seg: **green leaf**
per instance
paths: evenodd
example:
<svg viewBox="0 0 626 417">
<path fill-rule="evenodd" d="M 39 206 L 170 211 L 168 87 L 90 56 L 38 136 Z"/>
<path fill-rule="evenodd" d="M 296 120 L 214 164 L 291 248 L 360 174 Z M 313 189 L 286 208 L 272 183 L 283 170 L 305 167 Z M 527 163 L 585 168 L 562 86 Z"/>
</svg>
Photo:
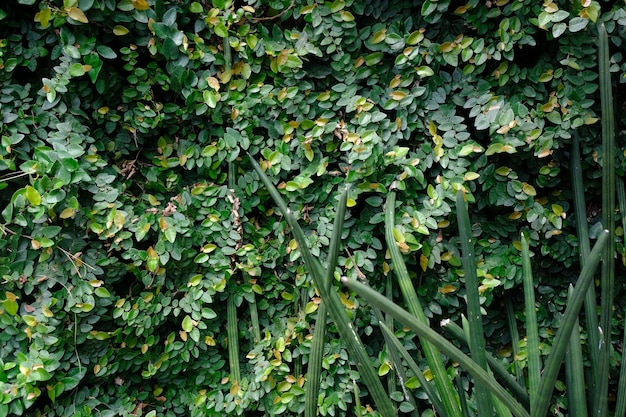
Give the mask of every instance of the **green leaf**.
<svg viewBox="0 0 626 417">
<path fill-rule="evenodd" d="M 228 35 L 228 30 L 223 22 L 220 21 L 214 28 L 214 31 L 216 35 L 222 38 L 226 38 Z"/>
<path fill-rule="evenodd" d="M 203 98 L 206 104 L 211 108 L 215 108 L 220 98 L 220 94 L 217 92 L 213 90 L 207 90 L 203 91 Z"/>
<path fill-rule="evenodd" d="M 186 315 L 183 320 L 182 323 L 182 329 L 187 332 L 191 332 L 191 331 L 193 328 L 193 321 L 189 315 Z"/>
<path fill-rule="evenodd" d="M 3 301 L 3 304 L 4 308 L 9 315 L 13 316 L 18 313 L 17 312 L 19 308 L 19 306 L 18 302 L 14 299 L 7 299 Z"/>
<path fill-rule="evenodd" d="M 73 63 L 69 68 L 68 72 L 71 77 L 77 77 L 81 76 L 85 74 L 85 70 L 82 64 L 78 63 Z"/>
<path fill-rule="evenodd" d="M 117 58 L 117 55 L 113 49 L 105 45 L 97 45 L 96 47 L 96 51 L 97 51 L 99 55 L 106 59 L 113 59 Z"/>
<path fill-rule="evenodd" d="M 203 6 L 198 2 L 192 2 L 189 7 L 190 12 L 198 14 L 203 12 Z"/>
<path fill-rule="evenodd" d="M 85 64 L 89 65 L 91 68 L 87 72 L 88 75 L 91 81 L 94 83 L 96 82 L 99 74 L 103 65 L 103 63 L 97 53 L 90 53 L 84 57 Z"/>
<path fill-rule="evenodd" d="M 562 22 L 555 24 L 552 28 L 552 34 L 554 38 L 557 38 L 561 36 L 567 29 L 567 24 Z"/>
<path fill-rule="evenodd" d="M 579 31 L 587 27 L 589 20 L 582 17 L 575 17 L 570 20 L 569 25 L 569 31 L 574 33 Z"/>
<path fill-rule="evenodd" d="M 103 287 L 99 287 L 95 289 L 94 293 L 99 297 L 103 298 L 107 298 L 111 297 L 111 295 L 109 291 L 105 288 Z"/>
<path fill-rule="evenodd" d="M 178 58 L 179 53 L 179 49 L 175 42 L 170 38 L 169 37 L 164 40 L 163 44 L 163 48 L 162 52 L 164 57 L 169 60 L 174 60 Z"/>
</svg>

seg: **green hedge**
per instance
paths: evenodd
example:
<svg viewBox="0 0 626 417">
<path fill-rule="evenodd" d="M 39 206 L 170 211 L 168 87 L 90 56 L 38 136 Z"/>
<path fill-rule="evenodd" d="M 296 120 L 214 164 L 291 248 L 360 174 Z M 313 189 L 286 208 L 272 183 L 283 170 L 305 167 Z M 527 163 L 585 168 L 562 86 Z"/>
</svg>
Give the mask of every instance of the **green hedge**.
<svg viewBox="0 0 626 417">
<path fill-rule="evenodd" d="M 599 165 L 599 101 L 595 20 L 603 19 L 611 36 L 617 100 L 624 100 L 626 15 L 622 2 L 501 0 L 484 2 L 340 0 L 316 3 L 303 1 L 21 0 L 0 4 L 0 277 L 0 415 L 82 415 L 295 415 L 304 409 L 304 387 L 312 325 L 320 301 L 287 226 L 247 159 L 246 151 L 261 164 L 306 227 L 313 254 L 329 244 L 339 184 L 352 183 L 337 277 L 366 275 L 372 286 L 383 289 L 390 266 L 384 246 L 383 205 L 388 190 L 398 190 L 397 239 L 429 317 L 458 317 L 465 306 L 453 201 L 460 186 L 470 191 L 487 333 L 490 343 L 508 353 L 511 343 L 501 311 L 507 296 L 517 302 L 521 279 L 519 230 L 528 230 L 538 269 L 542 339 L 550 339 L 557 311 L 563 311 L 566 287 L 578 265 L 577 241 L 573 235 L 569 154 L 573 129 L 581 134 L 590 220 L 598 225 Z M 350 415 L 359 376 L 330 322 L 319 400 L 321 415 Z M 340 296 L 384 374 L 389 370 L 375 320 L 352 293 L 339 287 Z M 231 378 L 226 305 L 236 305 L 242 380 Z M 372 404 L 363 386 L 361 404 Z M 626 164 L 620 151 L 619 170 Z"/>
</svg>

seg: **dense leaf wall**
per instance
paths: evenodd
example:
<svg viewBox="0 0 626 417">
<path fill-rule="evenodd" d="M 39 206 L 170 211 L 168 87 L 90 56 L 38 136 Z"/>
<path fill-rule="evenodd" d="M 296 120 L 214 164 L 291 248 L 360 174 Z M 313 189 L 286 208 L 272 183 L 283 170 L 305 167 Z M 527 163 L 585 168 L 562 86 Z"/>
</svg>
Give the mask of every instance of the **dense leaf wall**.
<svg viewBox="0 0 626 417">
<path fill-rule="evenodd" d="M 493 345 L 507 349 L 510 343 L 500 315 L 502 299 L 514 294 L 520 280 L 518 231 L 528 229 L 537 261 L 545 339 L 577 261 L 577 242 L 572 233 L 568 160 L 573 129 L 583 137 L 590 217 L 593 221 L 600 163 L 595 156 L 599 141 L 595 22 L 603 19 L 612 38 L 615 79 L 623 80 L 626 67 L 622 53 L 626 22 L 623 2 L 503 0 L 492 2 L 338 0 L 318 3 L 302 1 L 20 0 L 0 4 L 0 132 L 0 300 L 0 415 L 159 415 L 290 414 L 301 413 L 312 320 L 319 300 L 285 224 L 249 164 L 247 153 L 259 161 L 305 224 L 314 254 L 329 243 L 338 184 L 353 183 L 338 276 L 366 276 L 373 286 L 383 287 L 389 268 L 381 225 L 386 190 L 398 189 L 397 243 L 406 255 L 429 317 L 456 316 L 464 304 L 452 201 L 460 186 L 470 192 L 487 316 L 486 328 Z M 353 406 L 355 371 L 331 325 L 320 395 L 320 415 L 346 415 Z M 381 339 L 368 312 L 348 290 L 337 289 L 380 363 L 381 375 L 388 371 Z M 226 299 L 236 300 L 242 381 L 229 379 Z M 624 99 L 621 84 L 616 85 L 619 107 Z M 365 406 L 372 401 L 361 391 Z"/>
</svg>

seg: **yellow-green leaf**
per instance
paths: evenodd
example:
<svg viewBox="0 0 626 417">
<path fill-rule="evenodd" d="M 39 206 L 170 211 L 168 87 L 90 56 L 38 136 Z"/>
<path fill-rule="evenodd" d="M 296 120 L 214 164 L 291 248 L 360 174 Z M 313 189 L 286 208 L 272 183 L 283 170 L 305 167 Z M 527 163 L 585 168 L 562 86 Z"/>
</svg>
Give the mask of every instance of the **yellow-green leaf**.
<svg viewBox="0 0 626 417">
<path fill-rule="evenodd" d="M 312 301 L 310 302 L 308 302 L 305 307 L 305 314 L 311 314 L 317 310 L 318 308 L 318 304 L 317 304 Z"/>
<path fill-rule="evenodd" d="M 390 364 L 386 361 L 382 363 L 378 370 L 378 374 L 379 376 L 383 376 L 387 374 L 391 369 L 391 368 Z"/>
<path fill-rule="evenodd" d="M 33 187 L 29 185 L 25 187 L 26 191 L 26 197 L 31 205 L 36 206 L 42 205 L 41 204 L 41 196 L 39 192 Z"/>
<path fill-rule="evenodd" d="M 395 242 L 401 243 L 405 242 L 405 238 L 402 232 L 396 228 L 394 227 L 392 231 L 393 233 L 394 239 L 397 241 Z"/>
<path fill-rule="evenodd" d="M 464 177 L 464 180 L 467 181 L 471 181 L 476 179 L 480 177 L 480 174 L 479 174 L 475 172 L 467 172 Z"/>
<path fill-rule="evenodd" d="M 530 196 L 534 196 L 536 195 L 536 191 L 534 187 L 531 185 L 527 183 L 523 183 L 522 189 L 524 193 Z"/>
<path fill-rule="evenodd" d="M 373 44 L 377 44 L 385 40 L 386 36 L 386 29 L 382 29 L 373 34 L 372 41 Z"/>
<path fill-rule="evenodd" d="M 411 33 L 407 39 L 406 43 L 409 45 L 414 45 L 418 43 L 425 38 L 424 37 L 423 31 L 419 30 Z"/>
<path fill-rule="evenodd" d="M 43 28 L 47 28 L 49 25 L 49 20 L 51 16 L 51 10 L 47 7 L 38 12 L 35 16 L 35 21 L 40 23 Z"/>
<path fill-rule="evenodd" d="M 354 21 L 355 19 L 354 15 L 348 11 L 345 11 L 343 10 L 339 12 L 342 20 L 348 22 Z"/>
<path fill-rule="evenodd" d="M 132 0 L 133 7 L 137 10 L 141 11 L 148 10 L 150 8 L 148 3 L 147 0 Z"/>
<path fill-rule="evenodd" d="M 421 254 L 420 257 L 420 265 L 422 269 L 425 272 L 427 270 L 429 261 L 427 257 L 423 254 Z"/>
<path fill-rule="evenodd" d="M 17 312 L 19 308 L 19 305 L 15 299 L 11 299 L 7 298 L 3 303 L 4 308 L 9 315 L 14 316 Z"/>
<path fill-rule="evenodd" d="M 406 98 L 407 94 L 402 91 L 398 91 L 400 90 L 390 93 L 390 97 L 394 100 L 396 101 L 400 101 L 405 98 Z"/>
<path fill-rule="evenodd" d="M 26 324 L 30 327 L 35 327 L 38 323 L 38 322 L 34 316 L 30 315 L 23 315 L 22 318 Z"/>
<path fill-rule="evenodd" d="M 495 170 L 495 173 L 502 176 L 508 176 L 512 169 L 506 166 L 502 166 Z"/>
<path fill-rule="evenodd" d="M 49 309 L 49 307 L 44 305 L 43 307 L 42 305 L 42 311 L 44 316 L 48 318 L 50 318 L 54 316 L 53 312 Z"/>
<path fill-rule="evenodd" d="M 129 32 L 129 28 L 128 30 L 125 26 L 119 25 L 115 25 L 113 29 L 113 33 L 117 36 L 123 36 L 128 34 Z"/>
<path fill-rule="evenodd" d="M 66 207 L 68 208 L 63 209 L 63 210 L 59 215 L 60 218 L 63 219 L 69 219 L 70 217 L 74 217 L 74 213 L 75 215 L 77 211 L 72 208 Z"/>
<path fill-rule="evenodd" d="M 67 11 L 69 17 L 79 22 L 84 23 L 89 23 L 89 21 L 83 11 L 76 7 L 71 7 L 65 10 Z"/>
<path fill-rule="evenodd" d="M 301 8 L 299 12 L 302 15 L 308 14 L 312 12 L 313 10 L 317 5 L 315 4 L 310 4 L 312 5 L 308 5 Z"/>
</svg>

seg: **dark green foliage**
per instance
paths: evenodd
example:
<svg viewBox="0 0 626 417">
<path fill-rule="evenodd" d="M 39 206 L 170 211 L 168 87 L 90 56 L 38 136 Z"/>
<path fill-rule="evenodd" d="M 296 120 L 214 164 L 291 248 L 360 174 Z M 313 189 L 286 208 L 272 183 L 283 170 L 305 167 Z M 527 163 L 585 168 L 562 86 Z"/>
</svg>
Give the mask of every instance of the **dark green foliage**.
<svg viewBox="0 0 626 417">
<path fill-rule="evenodd" d="M 158 415 L 173 416 L 302 414 L 305 377 L 319 297 L 290 229 L 244 155 L 248 151 L 272 179 L 304 229 L 314 257 L 331 242 L 338 184 L 352 184 L 335 277 L 366 275 L 372 287 L 383 288 L 390 269 L 385 250 L 383 203 L 389 190 L 397 190 L 395 236 L 427 317 L 457 319 L 464 309 L 464 282 L 453 208 L 456 191 L 464 184 L 470 205 L 487 344 L 511 352 L 501 307 L 506 290 L 520 307 L 521 263 L 518 230 L 527 229 L 537 277 L 539 339 L 551 340 L 557 313 L 564 310 L 567 286 L 578 269 L 578 242 L 574 236 L 569 153 L 573 128 L 580 132 L 591 239 L 599 235 L 600 152 L 596 20 L 603 20 L 611 40 L 610 55 L 618 109 L 624 101 L 626 14 L 622 2 L 536 1 L 407 1 L 201 0 L 11 0 L 0 7 L 0 415 Z M 356 403 L 354 384 L 361 377 L 330 321 L 318 401 L 320 415 L 350 415 Z M 347 289 L 338 293 L 372 358 L 383 358 L 383 339 L 372 316 Z M 241 380 L 234 384 L 230 376 L 227 331 L 227 304 L 237 312 Z M 361 415 L 377 415 L 370 393 L 359 384 Z M 618 136 L 617 171 L 624 174 L 623 137 Z M 617 251 L 623 253 L 623 230 L 618 229 Z M 400 337 L 403 344 L 414 344 L 407 329 Z M 624 112 L 617 112 L 617 130 L 623 130 Z M 623 317 L 623 303 L 618 301 L 614 319 Z M 234 166 L 234 186 L 229 185 L 229 161 Z M 393 401 L 403 414 L 402 394 Z M 261 338 L 255 337 L 257 311 Z M 519 364 L 525 366 L 523 345 Z"/>
</svg>

